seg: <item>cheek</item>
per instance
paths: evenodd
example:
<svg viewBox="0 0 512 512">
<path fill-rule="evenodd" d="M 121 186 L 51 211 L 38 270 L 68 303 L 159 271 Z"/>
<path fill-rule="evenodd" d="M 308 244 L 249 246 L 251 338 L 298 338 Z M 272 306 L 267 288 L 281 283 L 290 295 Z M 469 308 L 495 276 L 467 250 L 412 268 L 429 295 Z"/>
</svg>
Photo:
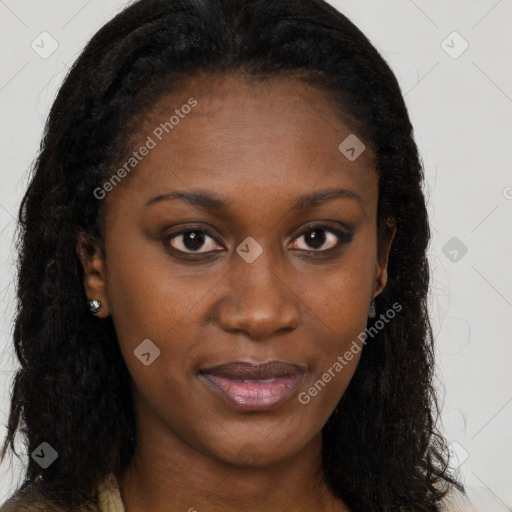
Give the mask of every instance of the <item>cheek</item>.
<svg viewBox="0 0 512 512">
<path fill-rule="evenodd" d="M 310 311 L 312 318 L 321 322 L 326 334 L 325 352 L 343 349 L 347 339 L 357 335 L 365 329 L 374 281 L 375 259 L 369 246 L 367 252 L 364 247 L 354 247 L 347 256 L 340 261 L 339 265 L 313 273 L 301 279 L 297 285 L 297 290 L 300 294 L 301 299 Z"/>
<path fill-rule="evenodd" d="M 316 338 L 317 342 L 314 351 L 315 355 L 311 365 L 312 369 L 297 398 L 303 409 L 303 420 L 318 430 L 323 426 L 343 396 L 356 370 L 364 346 L 358 337 L 364 330 L 366 326 L 365 312 L 355 308 L 340 310 L 336 307 L 339 316 L 336 320 L 332 317 L 328 328 L 323 329 L 324 335 Z"/>
<path fill-rule="evenodd" d="M 345 391 L 356 369 L 364 346 L 363 342 L 368 316 L 368 307 L 373 284 L 373 273 L 374 269 L 371 248 L 367 251 L 354 251 L 340 265 L 328 272 L 316 274 L 315 283 L 303 279 L 298 285 L 302 290 L 301 299 L 308 307 L 311 336 L 315 341 L 315 351 L 314 371 L 309 377 L 301 403 L 316 402 L 317 406 L 333 409 Z"/>
<path fill-rule="evenodd" d="M 181 340 L 180 331 L 193 320 L 194 314 L 193 310 L 199 299 L 199 295 L 196 288 L 183 283 L 169 270 L 169 266 L 164 266 L 161 257 L 155 260 L 155 254 L 159 255 L 159 250 L 154 247 L 148 250 L 149 242 L 141 243 L 134 237 L 123 247 L 123 240 L 112 238 L 107 249 L 107 260 L 108 276 L 107 280 L 108 300 L 119 343 L 129 370 L 136 375 L 140 370 L 141 362 L 137 355 L 145 346 L 158 355 L 158 364 L 153 367 L 167 367 L 172 362 L 179 365 L 186 357 L 187 344 L 183 343 L 170 343 L 171 340 Z"/>
</svg>

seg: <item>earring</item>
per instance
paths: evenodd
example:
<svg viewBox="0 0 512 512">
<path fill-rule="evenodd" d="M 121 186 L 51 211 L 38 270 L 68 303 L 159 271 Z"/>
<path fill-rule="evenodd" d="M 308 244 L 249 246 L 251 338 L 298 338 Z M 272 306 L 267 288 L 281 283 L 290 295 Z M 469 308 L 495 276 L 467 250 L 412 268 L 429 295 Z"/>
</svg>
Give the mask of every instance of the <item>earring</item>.
<svg viewBox="0 0 512 512">
<path fill-rule="evenodd" d="M 369 318 L 375 318 L 376 314 L 375 301 L 374 297 L 371 302 L 368 314 Z"/>
<path fill-rule="evenodd" d="M 92 314 L 96 315 L 101 308 L 102 306 L 101 301 L 94 300 L 92 299 L 88 299 L 88 305 L 89 309 Z"/>
</svg>

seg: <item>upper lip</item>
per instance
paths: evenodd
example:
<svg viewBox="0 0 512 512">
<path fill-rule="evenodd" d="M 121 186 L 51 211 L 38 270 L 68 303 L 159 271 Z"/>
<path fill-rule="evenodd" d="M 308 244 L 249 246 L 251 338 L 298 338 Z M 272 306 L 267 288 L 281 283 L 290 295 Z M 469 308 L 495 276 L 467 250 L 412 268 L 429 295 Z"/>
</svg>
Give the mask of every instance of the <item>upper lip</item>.
<svg viewBox="0 0 512 512">
<path fill-rule="evenodd" d="M 307 368 L 301 365 L 278 360 L 274 360 L 268 362 L 257 364 L 241 361 L 231 362 L 200 370 L 200 373 L 206 374 L 210 374 L 223 377 L 235 379 L 264 379 L 302 375 L 307 372 Z"/>
</svg>

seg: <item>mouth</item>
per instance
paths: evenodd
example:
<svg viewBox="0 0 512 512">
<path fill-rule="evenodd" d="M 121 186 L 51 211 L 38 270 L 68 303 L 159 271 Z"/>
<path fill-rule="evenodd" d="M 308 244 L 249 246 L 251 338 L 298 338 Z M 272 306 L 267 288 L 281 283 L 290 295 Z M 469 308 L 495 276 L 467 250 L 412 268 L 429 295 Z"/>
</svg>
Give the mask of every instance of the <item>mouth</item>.
<svg viewBox="0 0 512 512">
<path fill-rule="evenodd" d="M 293 395 L 301 380 L 307 372 L 307 368 L 301 365 L 276 360 L 265 363 L 257 364 L 246 362 L 232 362 L 199 371 L 199 376 L 208 384 L 209 388 L 218 394 L 229 404 L 237 409 L 247 411 L 258 411 L 274 409 L 284 403 Z"/>
</svg>

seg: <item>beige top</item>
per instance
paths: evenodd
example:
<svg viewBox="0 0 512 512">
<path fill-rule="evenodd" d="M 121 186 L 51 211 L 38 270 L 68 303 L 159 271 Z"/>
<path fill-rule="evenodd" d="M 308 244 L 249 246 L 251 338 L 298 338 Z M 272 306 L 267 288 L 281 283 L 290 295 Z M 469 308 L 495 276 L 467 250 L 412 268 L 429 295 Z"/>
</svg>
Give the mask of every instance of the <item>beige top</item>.
<svg viewBox="0 0 512 512">
<path fill-rule="evenodd" d="M 0 512 L 65 512 L 61 509 L 44 501 L 40 495 L 30 485 L 17 493 L 2 505 L 0 507 Z M 72 512 L 125 512 L 116 478 L 112 474 L 98 486 L 99 500 L 99 509 L 91 505 L 82 507 Z"/>
<path fill-rule="evenodd" d="M 510 512 L 507 507 L 489 491 L 483 488 L 467 488 L 467 497 L 455 489 L 446 497 L 439 509 L 443 512 Z M 91 506 L 81 508 L 73 512 L 125 512 L 116 478 L 111 474 L 99 487 L 99 496 L 100 506 L 99 510 Z M 63 512 L 62 510 L 44 503 L 27 487 L 20 493 L 3 504 L 0 508 L 0 512 Z"/>
</svg>

